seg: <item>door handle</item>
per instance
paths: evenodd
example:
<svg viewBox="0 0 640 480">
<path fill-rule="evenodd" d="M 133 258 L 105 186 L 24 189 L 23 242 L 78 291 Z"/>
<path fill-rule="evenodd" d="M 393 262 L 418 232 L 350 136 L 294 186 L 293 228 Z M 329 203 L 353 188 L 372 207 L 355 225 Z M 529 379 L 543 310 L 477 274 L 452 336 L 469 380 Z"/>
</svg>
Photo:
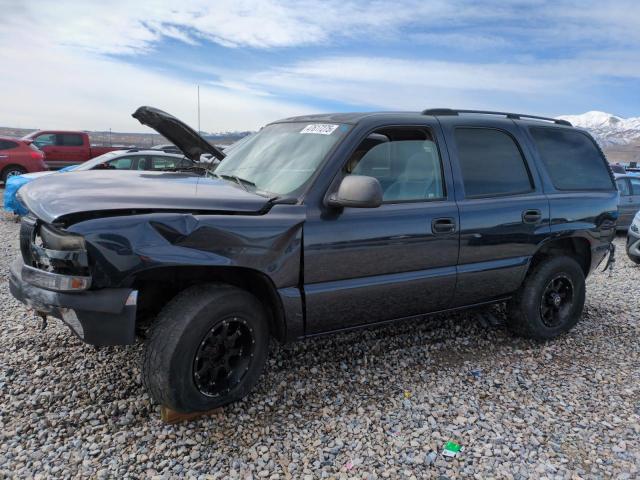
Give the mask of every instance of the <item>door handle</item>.
<svg viewBox="0 0 640 480">
<path fill-rule="evenodd" d="M 435 234 L 442 234 L 455 232 L 456 228 L 455 222 L 453 218 L 437 218 L 432 220 L 431 224 L 432 228 L 432 232 Z"/>
<path fill-rule="evenodd" d="M 539 222 L 542 218 L 542 214 L 540 210 L 536 209 L 531 209 L 529 210 L 525 210 L 522 214 L 522 218 L 524 223 L 535 223 Z"/>
</svg>

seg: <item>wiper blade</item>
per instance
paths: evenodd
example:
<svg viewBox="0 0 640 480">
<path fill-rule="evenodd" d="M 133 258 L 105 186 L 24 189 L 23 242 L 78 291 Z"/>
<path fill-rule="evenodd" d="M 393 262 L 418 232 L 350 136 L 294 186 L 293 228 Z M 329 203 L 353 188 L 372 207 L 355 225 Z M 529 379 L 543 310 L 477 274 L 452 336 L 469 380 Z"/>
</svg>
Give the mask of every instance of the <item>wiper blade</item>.
<svg viewBox="0 0 640 480">
<path fill-rule="evenodd" d="M 256 187 L 255 183 L 250 181 L 251 180 L 244 179 L 235 175 L 219 174 L 214 174 L 216 173 L 213 174 L 221 178 L 234 181 L 244 189 L 249 192 L 249 190 L 246 185 L 252 186 L 250 187 L 256 188 Z"/>
</svg>

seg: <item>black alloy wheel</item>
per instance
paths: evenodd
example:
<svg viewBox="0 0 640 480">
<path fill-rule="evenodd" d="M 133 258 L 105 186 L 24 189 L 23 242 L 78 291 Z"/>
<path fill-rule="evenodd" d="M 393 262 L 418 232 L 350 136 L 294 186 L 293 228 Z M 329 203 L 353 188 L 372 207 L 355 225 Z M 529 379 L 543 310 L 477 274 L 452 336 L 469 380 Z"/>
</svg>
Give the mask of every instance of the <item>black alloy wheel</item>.
<svg viewBox="0 0 640 480">
<path fill-rule="evenodd" d="M 239 317 L 234 317 L 224 320 L 213 327 L 201 341 L 195 356 L 193 369 L 195 385 L 203 395 L 214 397 L 227 394 L 235 387 L 240 384 L 249 370 L 254 356 L 255 344 L 254 331 L 247 323 L 247 321 Z"/>
<path fill-rule="evenodd" d="M 560 274 L 549 281 L 542 296 L 540 304 L 540 314 L 543 324 L 548 327 L 553 328 L 564 323 L 571 313 L 573 305 L 573 294 L 574 288 L 570 278 L 564 274 Z"/>
</svg>

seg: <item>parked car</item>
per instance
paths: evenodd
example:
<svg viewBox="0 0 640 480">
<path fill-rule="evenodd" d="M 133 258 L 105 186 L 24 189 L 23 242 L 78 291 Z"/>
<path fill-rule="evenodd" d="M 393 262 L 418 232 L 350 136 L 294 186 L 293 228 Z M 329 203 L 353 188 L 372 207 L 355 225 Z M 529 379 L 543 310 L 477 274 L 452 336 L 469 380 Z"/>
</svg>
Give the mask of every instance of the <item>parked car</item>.
<svg viewBox="0 0 640 480">
<path fill-rule="evenodd" d="M 26 215 L 29 211 L 17 201 L 17 195 L 21 187 L 30 182 L 48 175 L 72 171 L 103 170 L 178 170 L 194 168 L 197 164 L 180 153 L 180 155 L 150 150 L 129 149 L 109 152 L 94 158 L 79 165 L 74 165 L 55 171 L 44 171 L 14 176 L 9 178 L 5 185 L 3 206 L 5 211 L 19 215 Z"/>
<path fill-rule="evenodd" d="M 22 220 L 20 239 L 22 257 L 11 267 L 10 292 L 39 313 L 63 319 L 81 340 L 94 345 L 133 344 L 136 330 L 149 321 L 143 363 L 143 380 L 154 401 L 181 412 L 206 411 L 246 396 L 262 373 L 271 340 L 287 341 L 484 304 L 507 302 L 507 325 L 514 333 L 539 340 L 552 339 L 570 330 L 580 319 L 585 299 L 585 278 L 613 251 L 618 193 L 610 170 L 593 137 L 565 121 L 495 112 L 439 109 L 413 113 L 352 113 L 303 116 L 273 122 L 221 160 L 215 171 L 202 178 L 187 173 L 125 172 L 117 180 L 106 172 L 78 172 L 27 185 L 20 193 L 31 214 Z M 207 141 L 174 117 L 157 109 L 142 106 L 133 116 L 193 155 L 203 154 Z"/>
<path fill-rule="evenodd" d="M 91 146 L 87 132 L 76 131 L 64 131 L 43 130 L 33 132 L 23 137 L 23 140 L 30 141 L 45 153 L 45 161 L 49 168 L 56 169 L 79 164 L 93 158 L 101 155 L 110 151 L 122 149 L 122 147 Z"/>
<path fill-rule="evenodd" d="M 48 170 L 44 160 L 44 153 L 29 141 L 25 141 L 9 137 L 0 137 L 0 180 L 5 183 L 9 177 L 23 174 L 29 172 L 38 172 Z"/>
<path fill-rule="evenodd" d="M 636 213 L 636 214 L 628 230 L 627 235 L 626 250 L 629 258 L 636 264 L 640 264 L 640 211 Z"/>
<path fill-rule="evenodd" d="M 619 163 L 612 163 L 614 164 L 610 164 L 610 166 L 612 170 L 615 174 L 625 174 L 627 173 L 624 165 L 623 165 Z"/>
<path fill-rule="evenodd" d="M 617 187 L 620 193 L 618 209 L 619 213 L 619 217 L 617 225 L 618 230 L 627 230 L 631 224 L 635 215 L 640 209 L 640 177 L 630 174 L 621 175 L 615 174 Z"/>
<path fill-rule="evenodd" d="M 160 150 L 169 153 L 181 153 L 180 149 L 176 146 L 172 144 L 159 144 L 161 145 L 156 145 L 150 148 L 152 150 Z"/>
</svg>

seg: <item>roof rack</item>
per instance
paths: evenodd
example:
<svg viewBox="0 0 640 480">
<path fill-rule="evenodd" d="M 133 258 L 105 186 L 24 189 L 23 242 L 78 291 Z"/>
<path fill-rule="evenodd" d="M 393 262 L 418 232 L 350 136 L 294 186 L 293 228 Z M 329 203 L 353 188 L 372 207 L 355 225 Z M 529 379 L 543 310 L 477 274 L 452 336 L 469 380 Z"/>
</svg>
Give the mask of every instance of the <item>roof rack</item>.
<svg viewBox="0 0 640 480">
<path fill-rule="evenodd" d="M 426 109 L 421 112 L 423 115 L 444 116 L 456 116 L 461 113 L 485 114 L 505 116 L 510 119 L 519 119 L 524 118 L 549 121 L 559 125 L 572 126 L 572 124 L 565 120 L 546 117 L 523 114 L 493 111 L 477 110 L 450 109 L 446 108 L 434 108 L 432 109 Z"/>
<path fill-rule="evenodd" d="M 127 153 L 138 152 L 142 151 L 147 152 L 155 152 L 172 153 L 176 153 L 174 149 L 169 148 L 163 149 L 155 149 L 147 148 L 136 147 L 132 148 L 126 149 Z"/>
</svg>

